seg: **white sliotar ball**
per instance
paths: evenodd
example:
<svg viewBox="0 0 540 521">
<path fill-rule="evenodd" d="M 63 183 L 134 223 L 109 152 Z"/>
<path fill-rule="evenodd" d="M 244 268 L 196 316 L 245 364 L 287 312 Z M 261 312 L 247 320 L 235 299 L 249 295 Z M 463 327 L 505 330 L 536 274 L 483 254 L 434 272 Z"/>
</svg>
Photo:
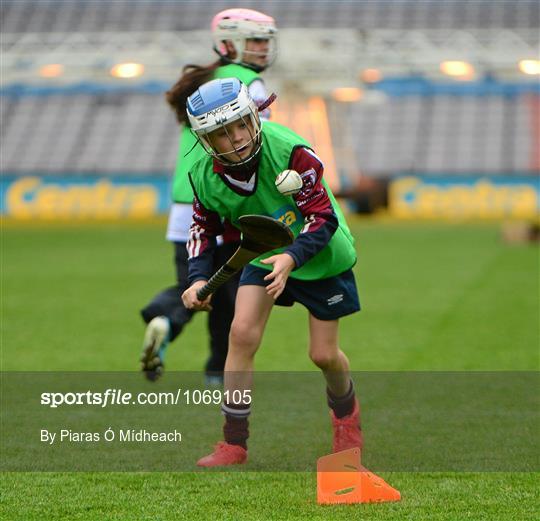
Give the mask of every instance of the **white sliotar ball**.
<svg viewBox="0 0 540 521">
<path fill-rule="evenodd" d="M 277 176 L 275 181 L 275 185 L 279 192 L 284 195 L 293 195 L 297 193 L 301 190 L 303 183 L 302 179 L 298 172 L 294 170 L 285 170 Z"/>
</svg>

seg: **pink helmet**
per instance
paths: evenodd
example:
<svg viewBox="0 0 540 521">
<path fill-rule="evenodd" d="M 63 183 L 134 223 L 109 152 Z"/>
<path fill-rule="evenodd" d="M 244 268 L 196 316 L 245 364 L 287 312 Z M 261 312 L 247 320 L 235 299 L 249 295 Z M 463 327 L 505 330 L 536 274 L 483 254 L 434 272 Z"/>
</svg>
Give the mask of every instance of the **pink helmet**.
<svg viewBox="0 0 540 521">
<path fill-rule="evenodd" d="M 273 18 L 258 11 L 242 8 L 234 8 L 225 10 L 217 14 L 212 20 L 211 27 L 214 44 L 214 49 L 225 62 L 241 64 L 260 71 L 272 64 L 277 55 L 276 26 Z M 268 41 L 268 48 L 264 52 L 246 51 L 246 43 L 248 39 Z M 236 52 L 234 59 L 230 56 L 224 43 L 226 41 L 231 41 Z M 246 60 L 246 58 L 253 57 L 253 60 Z"/>
</svg>

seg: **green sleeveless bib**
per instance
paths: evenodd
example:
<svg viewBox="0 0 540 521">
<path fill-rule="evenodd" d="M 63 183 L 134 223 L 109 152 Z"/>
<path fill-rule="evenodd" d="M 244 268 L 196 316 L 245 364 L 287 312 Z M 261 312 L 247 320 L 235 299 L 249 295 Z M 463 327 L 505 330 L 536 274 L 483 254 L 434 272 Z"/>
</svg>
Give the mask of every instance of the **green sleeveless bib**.
<svg viewBox="0 0 540 521">
<path fill-rule="evenodd" d="M 305 224 L 303 217 L 292 196 L 285 196 L 279 193 L 274 184 L 276 176 L 282 171 L 289 168 L 289 162 L 294 149 L 299 146 L 309 146 L 306 141 L 289 129 L 276 123 L 263 122 L 262 139 L 262 151 L 257 176 L 256 192 L 248 196 L 237 194 L 225 183 L 219 175 L 213 172 L 213 159 L 208 155 L 194 164 L 190 172 L 190 177 L 198 198 L 207 209 L 217 212 L 221 217 L 226 218 L 236 225 L 240 216 L 248 214 L 268 215 L 284 222 L 290 227 L 295 237 L 300 233 Z M 325 248 L 304 265 L 291 273 L 291 277 L 303 280 L 316 280 L 331 277 L 343 272 L 352 267 L 356 261 L 354 242 L 341 210 L 329 188 L 323 179 L 323 184 L 326 189 L 339 222 L 339 227 Z M 269 271 L 271 267 L 261 264 L 260 260 L 276 253 L 284 251 L 284 248 L 261 256 L 251 263 Z"/>
</svg>

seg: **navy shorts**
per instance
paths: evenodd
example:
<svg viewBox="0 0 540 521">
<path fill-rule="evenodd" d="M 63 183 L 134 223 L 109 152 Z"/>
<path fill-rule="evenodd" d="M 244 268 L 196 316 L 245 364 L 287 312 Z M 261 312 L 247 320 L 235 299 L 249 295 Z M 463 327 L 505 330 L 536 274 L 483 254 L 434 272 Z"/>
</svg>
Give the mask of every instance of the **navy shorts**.
<svg viewBox="0 0 540 521">
<path fill-rule="evenodd" d="M 320 320 L 335 320 L 341 317 L 351 314 L 360 310 L 360 304 L 355 280 L 352 268 L 340 274 L 329 278 L 310 281 L 296 279 L 289 277 L 283 292 L 276 301 L 276 305 L 292 306 L 296 301 L 305 306 L 314 317 Z M 265 286 L 272 281 L 264 281 L 264 277 L 271 272 L 249 264 L 243 269 L 239 285 L 250 285 Z"/>
</svg>

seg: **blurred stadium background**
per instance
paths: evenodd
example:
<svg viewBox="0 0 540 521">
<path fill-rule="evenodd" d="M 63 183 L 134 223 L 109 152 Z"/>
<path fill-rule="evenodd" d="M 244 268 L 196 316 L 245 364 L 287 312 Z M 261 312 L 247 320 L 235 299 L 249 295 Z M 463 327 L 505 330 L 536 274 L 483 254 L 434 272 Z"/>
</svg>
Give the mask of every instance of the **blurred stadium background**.
<svg viewBox="0 0 540 521">
<path fill-rule="evenodd" d="M 1 7 L 1 76 L 2 214 L 18 218 L 147 216 L 167 212 L 169 183 L 177 151 L 178 127 L 162 96 L 187 63 L 207 64 L 215 59 L 210 47 L 209 23 L 213 14 L 228 7 L 244 5 L 274 15 L 280 30 L 278 63 L 265 74 L 266 84 L 279 95 L 273 118 L 288 124 L 307 137 L 326 160 L 328 180 L 336 192 L 348 197 L 352 210 L 371 212 L 386 208 L 396 217 L 513 217 L 534 219 L 538 210 L 540 161 L 539 8 L 538 1 L 424 0 L 321 2 L 317 0 L 229 2 L 151 0 L 3 0 Z"/>
<path fill-rule="evenodd" d="M 537 395 L 531 387 L 525 420 L 512 405 L 524 371 L 539 371 L 538 249 L 526 244 L 511 247 L 500 240 L 500 221 L 511 221 L 513 239 L 538 228 L 540 152 L 539 1 L 382 0 L 378 1 L 262 0 L 245 1 L 3 0 L 0 4 L 1 34 L 0 212 L 2 216 L 0 273 L 1 365 L 3 371 L 55 371 L 61 384 L 63 371 L 136 371 L 144 327 L 137 310 L 159 289 L 173 282 L 170 245 L 164 240 L 170 181 L 178 147 L 178 128 L 163 96 L 186 63 L 209 63 L 216 59 L 210 48 L 209 24 L 213 15 L 224 8 L 246 6 L 274 15 L 280 31 L 278 61 L 264 76 L 268 88 L 279 95 L 272 116 L 306 135 L 327 162 L 327 178 L 351 211 L 349 222 L 361 256 L 355 269 L 364 311 L 342 321 L 339 337 L 355 371 L 425 371 L 496 372 L 509 379 L 495 392 L 502 425 L 514 425 L 518 435 L 499 444 L 512 452 L 514 438 L 526 438 L 538 455 L 537 437 L 524 426 L 538 419 Z M 12 520 L 252 519 L 368 519 L 493 520 L 540 519 L 537 472 L 412 472 L 425 455 L 420 447 L 411 458 L 411 472 L 393 472 L 388 481 L 404 493 L 402 503 L 327 510 L 315 505 L 315 473 L 76 473 L 2 472 L 0 518 Z M 367 445 L 372 450 L 406 421 L 421 444 L 434 443 L 429 418 L 421 416 L 407 388 L 369 386 L 359 377 Z M 313 366 L 301 347 L 308 343 L 304 309 L 276 308 L 257 359 L 258 371 L 313 371 Z M 448 428 L 449 444 L 441 449 L 453 451 L 455 441 L 469 448 L 469 426 L 485 429 L 486 411 L 475 409 L 462 393 L 463 410 L 454 391 L 436 415 Z M 199 313 L 168 355 L 168 369 L 201 372 L 207 351 L 206 318 Z M 254 462 L 273 451 L 285 435 L 254 421 Z M 507 469 L 538 466 L 538 459 L 515 451 Z M 14 460 L 29 447 L 20 434 L 7 454 Z M 329 433 L 313 432 L 306 426 L 304 434 L 329 447 Z M 487 449 L 486 465 L 509 452 Z M 392 446 L 402 452 L 404 436 L 392 436 Z M 297 421 L 297 412 L 277 409 L 280 416 Z M 444 391 L 424 392 L 424 405 Z M 372 213 L 383 218 L 354 218 L 353 212 Z M 73 422 L 78 431 L 86 428 L 82 413 Z M 392 428 L 376 430 L 376 414 Z M 386 415 L 402 403 L 399 419 Z M 264 428 L 270 444 L 259 442 Z M 457 450 L 451 456 L 466 457 L 467 451 Z"/>
</svg>

